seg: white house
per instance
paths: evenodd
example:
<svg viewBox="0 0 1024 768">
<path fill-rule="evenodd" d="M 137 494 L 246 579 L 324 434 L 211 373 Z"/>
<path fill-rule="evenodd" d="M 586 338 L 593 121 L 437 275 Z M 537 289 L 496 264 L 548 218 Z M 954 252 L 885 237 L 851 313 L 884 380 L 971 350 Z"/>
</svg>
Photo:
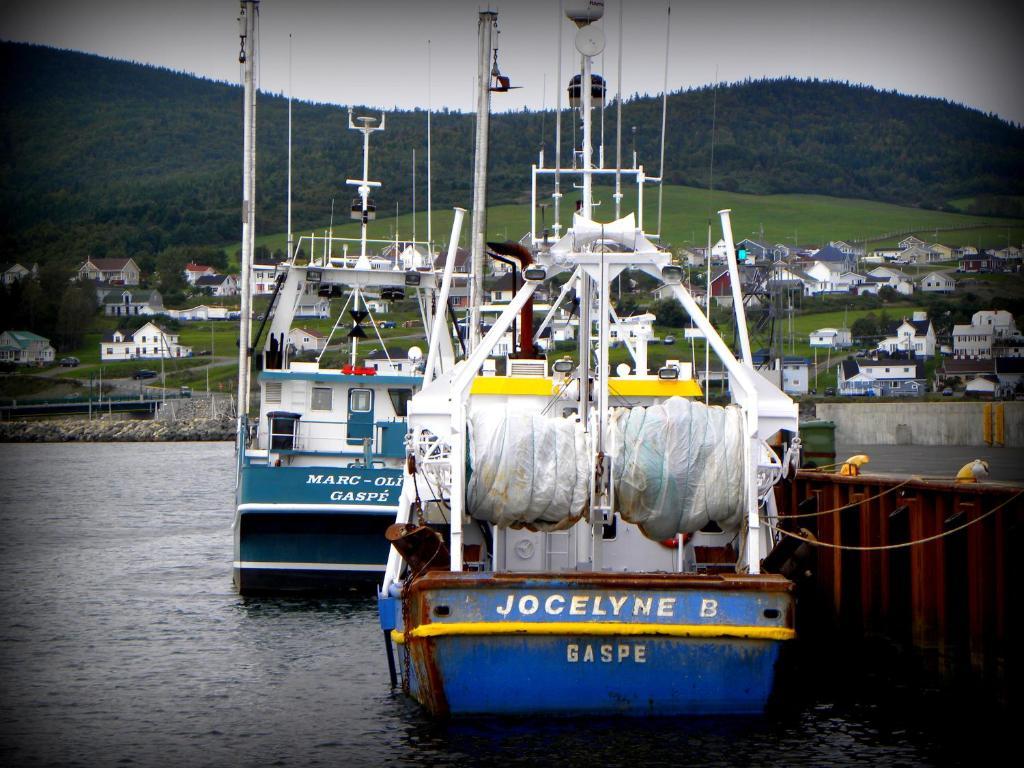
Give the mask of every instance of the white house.
<svg viewBox="0 0 1024 768">
<path fill-rule="evenodd" d="M 79 269 L 78 273 L 79 279 L 106 282 L 117 285 L 136 286 L 140 283 L 140 268 L 131 258 L 89 258 Z"/>
<path fill-rule="evenodd" d="M 103 298 L 104 313 L 108 316 L 146 316 L 164 313 L 165 310 L 160 292 L 156 290 L 135 288 L 123 288 L 110 291 Z"/>
<path fill-rule="evenodd" d="M 926 386 L 924 365 L 921 361 L 891 358 L 844 360 L 838 367 L 837 372 L 838 390 L 840 395 L 915 396 L 925 393 Z"/>
<path fill-rule="evenodd" d="M 253 295 L 263 295 L 272 294 L 275 288 L 278 262 L 274 261 L 272 257 L 268 259 L 257 257 L 252 266 L 251 279 L 252 291 Z"/>
<path fill-rule="evenodd" d="M 186 282 L 190 285 L 195 285 L 200 278 L 207 276 L 214 276 L 218 274 L 215 268 L 210 266 L 193 263 L 187 263 L 184 268 L 184 275 Z"/>
<path fill-rule="evenodd" d="M 788 394 L 807 394 L 809 390 L 809 374 L 811 362 L 806 358 L 791 356 L 783 357 L 782 366 L 782 389 Z"/>
<path fill-rule="evenodd" d="M 193 283 L 197 290 L 201 290 L 212 296 L 221 297 L 229 297 L 237 295 L 239 287 L 236 276 L 230 275 L 204 275 L 197 278 Z"/>
<path fill-rule="evenodd" d="M 810 335 L 810 346 L 823 348 L 842 349 L 852 346 L 852 335 L 849 329 L 823 328 L 812 332 Z"/>
<path fill-rule="evenodd" d="M 315 352 L 320 352 L 325 348 L 327 341 L 327 337 L 316 331 L 299 327 L 295 327 L 290 330 L 287 337 L 287 344 L 293 353 L 310 351 Z"/>
<path fill-rule="evenodd" d="M 3 273 L 1 277 L 3 285 L 11 285 L 30 276 L 34 277 L 38 275 L 38 266 L 34 263 L 30 269 L 20 264 L 16 263 L 12 264 L 5 264 L 0 270 Z"/>
<path fill-rule="evenodd" d="M 934 356 L 936 342 L 934 328 L 926 312 L 914 312 L 913 318 L 909 320 L 905 318 L 895 329 L 895 333 L 884 338 L 877 346 L 878 351 L 893 354 L 899 352 L 906 353 L 912 351 L 917 358 L 929 358 Z"/>
<path fill-rule="evenodd" d="M 0 336 L 0 362 L 11 363 L 22 365 L 43 365 L 54 362 L 55 352 L 48 339 L 28 331 L 12 331 L 4 331 Z"/>
<path fill-rule="evenodd" d="M 198 305 L 198 306 L 186 309 L 177 310 L 173 309 L 167 309 L 164 313 L 173 319 L 181 321 L 200 321 L 233 319 L 238 317 L 238 311 L 220 306 Z"/>
<path fill-rule="evenodd" d="M 1019 333 L 1012 314 L 1004 310 L 983 310 L 972 314 L 972 326 L 992 328 L 994 337 L 999 338 L 1007 336 L 1015 336 Z"/>
<path fill-rule="evenodd" d="M 179 343 L 179 336 L 166 331 L 152 322 L 148 322 L 133 332 L 117 330 L 100 343 L 101 361 L 112 360 L 151 359 L 191 357 L 192 349 Z"/>
<path fill-rule="evenodd" d="M 992 326 L 980 326 L 959 324 L 954 326 L 952 333 L 953 347 L 954 358 L 970 359 L 981 358 L 991 358 L 994 332 Z"/>
<path fill-rule="evenodd" d="M 324 297 L 320 297 L 315 291 L 307 290 L 300 296 L 295 312 L 294 316 L 298 318 L 303 317 L 325 319 L 330 317 L 330 300 Z"/>
<path fill-rule="evenodd" d="M 870 278 L 884 278 L 885 282 L 883 284 L 892 288 L 902 295 L 912 295 L 914 291 L 914 283 L 911 277 L 899 270 L 890 267 L 880 266 L 871 270 L 866 274 Z"/>
<path fill-rule="evenodd" d="M 378 374 L 388 374 L 395 373 L 408 374 L 416 370 L 417 365 L 421 363 L 423 357 L 422 352 L 418 347 L 412 347 L 409 351 L 398 349 L 392 349 L 386 352 L 380 349 L 373 350 L 364 360 L 363 366 L 377 370 Z M 414 349 L 418 350 L 419 354 L 412 351 Z"/>
<path fill-rule="evenodd" d="M 807 274 L 816 279 L 819 284 L 819 292 L 836 292 L 847 293 L 865 281 L 865 277 L 854 272 L 849 271 L 842 262 L 832 261 L 816 261 L 812 266 L 806 270 Z"/>
<path fill-rule="evenodd" d="M 949 273 L 944 271 L 939 271 L 928 274 L 922 277 L 919 284 L 922 291 L 926 292 L 951 293 L 955 291 L 956 284 L 955 281 Z"/>
</svg>

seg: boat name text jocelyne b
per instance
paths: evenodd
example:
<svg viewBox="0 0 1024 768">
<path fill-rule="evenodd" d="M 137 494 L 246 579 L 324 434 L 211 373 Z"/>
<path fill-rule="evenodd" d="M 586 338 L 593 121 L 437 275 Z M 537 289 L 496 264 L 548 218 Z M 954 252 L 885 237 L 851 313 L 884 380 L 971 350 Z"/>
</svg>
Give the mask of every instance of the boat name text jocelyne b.
<svg viewBox="0 0 1024 768">
<path fill-rule="evenodd" d="M 674 616 L 678 598 L 671 596 L 608 595 L 589 595 L 585 594 L 565 595 L 557 593 L 543 597 L 532 594 L 508 594 L 504 602 L 496 605 L 496 613 L 505 618 L 513 614 L 528 616 L 539 613 L 551 616 L 565 615 L 601 617 L 652 616 L 670 618 Z M 715 618 L 718 613 L 718 600 L 703 597 L 700 603 L 699 617 L 704 618 Z"/>
</svg>

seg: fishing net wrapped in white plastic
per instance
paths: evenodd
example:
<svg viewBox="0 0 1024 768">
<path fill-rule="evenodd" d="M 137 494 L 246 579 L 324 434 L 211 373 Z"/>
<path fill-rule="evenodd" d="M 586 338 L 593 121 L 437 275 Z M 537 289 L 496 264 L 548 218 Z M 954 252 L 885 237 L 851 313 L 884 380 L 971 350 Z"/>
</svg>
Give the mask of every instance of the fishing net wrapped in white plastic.
<svg viewBox="0 0 1024 768">
<path fill-rule="evenodd" d="M 744 487 L 742 414 L 739 408 L 710 406 L 680 398 L 671 398 L 662 405 L 613 410 L 611 422 L 611 452 L 616 456 L 614 474 L 617 508 L 623 519 L 638 525 L 648 538 L 663 541 L 680 533 L 695 532 L 714 520 L 723 530 L 738 530 L 744 517 L 745 497 Z"/>
<path fill-rule="evenodd" d="M 585 511 L 589 488 L 589 440 L 576 420 L 539 415 L 513 414 L 501 408 L 474 411 L 469 417 L 471 473 L 467 489 L 467 508 L 472 517 L 490 522 L 500 527 L 527 528 L 546 531 L 564 529 L 576 522 Z"/>
</svg>

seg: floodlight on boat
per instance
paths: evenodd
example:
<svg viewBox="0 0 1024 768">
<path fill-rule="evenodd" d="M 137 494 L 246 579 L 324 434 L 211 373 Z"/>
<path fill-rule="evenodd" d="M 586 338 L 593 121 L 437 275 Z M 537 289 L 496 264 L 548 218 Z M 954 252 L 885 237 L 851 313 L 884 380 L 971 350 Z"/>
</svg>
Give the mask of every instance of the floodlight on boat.
<svg viewBox="0 0 1024 768">
<path fill-rule="evenodd" d="M 405 286 L 416 286 L 420 285 L 421 281 L 421 273 L 414 271 L 409 271 L 405 273 Z"/>
<path fill-rule="evenodd" d="M 566 357 L 555 361 L 552 366 L 554 371 L 563 374 L 571 372 L 574 369 L 575 365 L 571 358 Z"/>
<path fill-rule="evenodd" d="M 628 363 L 620 363 L 616 368 L 616 372 L 619 377 L 625 377 L 629 375 L 631 371 L 631 369 Z"/>
<path fill-rule="evenodd" d="M 664 380 L 675 380 L 679 378 L 679 368 L 671 365 L 667 365 L 660 368 L 658 372 L 658 378 Z"/>
<path fill-rule="evenodd" d="M 682 280 L 683 271 L 681 267 L 676 265 L 667 265 L 661 269 L 662 280 L 667 284 L 679 284 Z"/>
<path fill-rule="evenodd" d="M 536 265 L 525 268 L 522 274 L 525 280 L 532 282 L 542 282 L 546 277 L 546 271 L 544 267 Z"/>
</svg>

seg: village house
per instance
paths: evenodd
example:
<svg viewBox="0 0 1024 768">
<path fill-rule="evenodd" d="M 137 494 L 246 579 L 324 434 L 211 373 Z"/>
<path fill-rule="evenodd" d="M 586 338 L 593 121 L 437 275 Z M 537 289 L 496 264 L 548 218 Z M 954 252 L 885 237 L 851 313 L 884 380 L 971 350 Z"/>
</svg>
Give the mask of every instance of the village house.
<svg viewBox="0 0 1024 768">
<path fill-rule="evenodd" d="M 923 362 L 903 357 L 880 356 L 876 359 L 850 359 L 842 361 L 837 370 L 838 393 L 842 395 L 870 395 L 892 397 L 922 395 L 926 390 L 925 370 Z"/>
<path fill-rule="evenodd" d="M 898 243 L 899 250 L 905 250 L 912 247 L 925 246 L 926 242 L 912 235 L 905 238 Z"/>
<path fill-rule="evenodd" d="M 812 332 L 809 336 L 811 347 L 838 349 L 849 348 L 852 344 L 852 336 L 849 329 L 823 328 Z"/>
<path fill-rule="evenodd" d="M 803 270 L 796 267 L 777 265 L 768 281 L 769 289 L 792 290 L 798 290 L 805 296 L 812 296 L 822 292 L 822 284 L 819 279 Z"/>
<path fill-rule="evenodd" d="M 277 267 L 281 260 L 272 256 L 255 256 L 251 274 L 251 287 L 253 295 L 265 295 L 272 294 L 275 290 L 277 274 Z"/>
<path fill-rule="evenodd" d="M 108 316 L 144 316 L 164 313 L 165 311 L 161 294 L 157 290 L 134 288 L 119 288 L 106 292 L 103 302 L 104 314 Z"/>
<path fill-rule="evenodd" d="M 379 374 L 385 375 L 390 374 L 407 374 L 415 371 L 422 360 L 422 350 L 419 355 L 413 354 L 414 360 L 410 356 L 412 347 L 409 351 L 399 348 L 391 348 L 386 352 L 382 349 L 374 349 L 364 360 L 363 365 L 368 368 L 372 368 Z M 389 390 L 393 399 L 406 390 Z M 407 397 L 404 393 L 400 397 Z"/>
<path fill-rule="evenodd" d="M 101 361 L 191 357 L 192 348 L 179 344 L 179 334 L 170 333 L 153 322 L 148 322 L 133 332 L 117 330 L 104 338 L 100 345 Z"/>
<path fill-rule="evenodd" d="M 192 263 L 187 263 L 184 268 L 184 275 L 186 282 L 190 285 L 195 285 L 200 278 L 207 276 L 214 276 L 218 274 L 215 268 L 210 266 Z"/>
<path fill-rule="evenodd" d="M 922 277 L 919 282 L 920 289 L 924 292 L 941 293 L 954 293 L 956 286 L 955 280 L 949 273 L 944 271 L 932 272 Z"/>
<path fill-rule="evenodd" d="M 820 261 L 816 260 L 812 266 L 805 271 L 818 281 L 818 293 L 849 293 L 853 291 L 860 285 L 866 281 L 865 277 L 859 274 L 848 270 L 843 261 Z"/>
<path fill-rule="evenodd" d="M 978 358 L 991 358 L 994 332 L 990 326 L 981 326 L 958 324 L 953 327 L 952 336 L 954 357 L 971 359 Z"/>
<path fill-rule="evenodd" d="M 231 310 L 227 307 L 219 306 L 199 305 L 191 308 L 178 310 L 174 309 L 167 309 L 163 312 L 170 318 L 181 321 L 200 321 L 219 320 L 238 319 L 239 315 L 238 310 Z"/>
<path fill-rule="evenodd" d="M 27 278 L 31 276 L 33 278 L 38 276 L 38 264 L 33 264 L 31 268 L 27 268 L 20 264 L 16 263 L 0 265 L 0 279 L 3 285 L 8 286 Z"/>
<path fill-rule="evenodd" d="M 786 356 L 773 361 L 767 349 L 763 348 L 752 354 L 752 361 L 759 374 L 781 388 L 788 394 L 795 395 L 807 394 L 810 390 L 809 382 L 810 378 L 811 360 L 800 356 Z"/>
<path fill-rule="evenodd" d="M 203 275 L 195 280 L 194 284 L 195 288 L 209 295 L 217 297 L 230 297 L 238 294 L 238 285 L 237 278 L 232 275 Z"/>
<path fill-rule="evenodd" d="M 55 357 L 55 351 L 47 338 L 38 335 L 29 331 L 17 330 L 11 330 L 0 333 L 0 362 L 21 365 L 45 365 L 53 362 Z"/>
<path fill-rule="evenodd" d="M 955 358 L 990 358 L 994 356 L 1014 357 L 1016 350 L 1020 349 L 1024 342 L 1019 340 L 1020 334 L 1017 328 L 1012 314 L 1004 310 L 983 310 L 973 314 L 971 324 L 958 324 L 953 327 L 953 353 Z"/>
<path fill-rule="evenodd" d="M 958 271 L 965 273 L 985 273 L 993 271 L 992 257 L 988 252 L 971 249 L 971 253 L 965 252 L 958 263 Z"/>
<path fill-rule="evenodd" d="M 897 269 L 886 266 L 880 266 L 870 270 L 867 274 L 867 279 L 872 280 L 879 279 L 885 281 L 880 284 L 890 287 L 897 291 L 899 294 L 908 296 L 914 294 L 914 283 L 912 278 L 905 273 Z"/>
<path fill-rule="evenodd" d="M 887 330 L 888 335 L 877 346 L 878 351 L 890 354 L 901 353 L 911 353 L 918 358 L 929 358 L 935 355 L 936 338 L 933 325 L 927 317 L 927 313 L 922 311 L 914 312 L 913 317 L 909 320 L 905 318 L 894 328 Z"/>
<path fill-rule="evenodd" d="M 78 270 L 78 279 L 105 282 L 120 286 L 138 286 L 140 281 L 140 268 L 131 258 L 89 258 Z"/>
<path fill-rule="evenodd" d="M 287 345 L 290 354 L 309 352 L 320 352 L 326 347 L 327 337 L 316 331 L 299 327 L 295 327 L 290 330 L 287 337 Z"/>
</svg>

